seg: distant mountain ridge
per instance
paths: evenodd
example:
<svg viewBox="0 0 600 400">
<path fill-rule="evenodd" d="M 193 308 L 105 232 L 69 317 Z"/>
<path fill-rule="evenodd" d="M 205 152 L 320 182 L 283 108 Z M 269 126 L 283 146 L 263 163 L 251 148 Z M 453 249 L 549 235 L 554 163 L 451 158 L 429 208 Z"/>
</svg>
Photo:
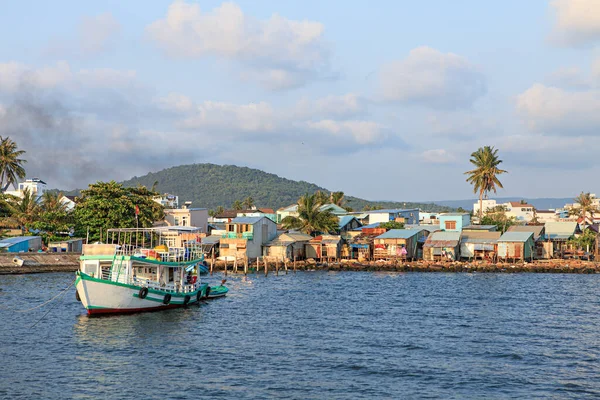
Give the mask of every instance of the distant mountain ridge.
<svg viewBox="0 0 600 400">
<path fill-rule="evenodd" d="M 574 197 L 568 198 L 537 198 L 515 197 L 509 197 L 493 198 L 499 203 L 504 203 L 512 201 L 519 201 L 524 200 L 539 210 L 556 209 L 562 208 L 566 204 L 574 202 Z M 473 209 L 473 204 L 479 200 L 477 199 L 467 199 L 463 200 L 448 200 L 436 201 L 436 204 L 457 208 L 461 207 L 466 210 L 469 211 Z"/>
<path fill-rule="evenodd" d="M 130 187 L 140 184 L 150 188 L 156 183 L 156 188 L 159 192 L 177 195 L 181 204 L 186 201 L 192 201 L 192 207 L 203 207 L 211 209 L 221 206 L 228 208 L 237 200 L 242 201 L 248 197 L 252 197 L 256 206 L 276 209 L 297 203 L 299 197 L 307 193 L 311 194 L 319 190 L 329 193 L 330 191 L 315 184 L 304 181 L 295 181 L 256 169 L 231 165 L 199 164 L 188 164 L 169 168 L 124 181 L 122 185 Z M 345 196 L 346 205 L 357 211 L 361 210 L 367 205 L 374 205 L 385 208 L 419 208 L 429 211 L 453 211 L 452 207 L 438 205 L 431 203 L 372 201 L 350 196 Z"/>
</svg>

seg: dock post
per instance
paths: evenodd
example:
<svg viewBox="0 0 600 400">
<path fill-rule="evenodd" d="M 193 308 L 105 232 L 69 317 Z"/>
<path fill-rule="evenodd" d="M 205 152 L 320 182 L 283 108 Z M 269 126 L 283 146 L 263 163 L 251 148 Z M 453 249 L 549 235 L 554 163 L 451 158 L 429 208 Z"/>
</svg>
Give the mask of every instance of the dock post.
<svg viewBox="0 0 600 400">
<path fill-rule="evenodd" d="M 211 277 L 213 274 L 213 270 L 215 261 L 214 252 L 214 247 L 213 245 L 211 259 L 210 273 Z"/>
<path fill-rule="evenodd" d="M 286 276 L 288 272 L 287 259 L 287 258 L 284 258 L 284 265 Z"/>
<path fill-rule="evenodd" d="M 268 266 L 267 259 L 263 256 L 264 265 L 264 269 L 265 277 L 268 276 Z"/>
<path fill-rule="evenodd" d="M 233 271 L 236 273 L 238 272 L 237 253 L 236 252 L 236 255 L 234 261 Z"/>
<path fill-rule="evenodd" d="M 259 261 L 260 259 L 258 256 L 256 259 L 256 273 L 258 276 L 258 272 L 260 267 Z"/>
<path fill-rule="evenodd" d="M 247 255 L 245 255 L 244 260 L 244 275 L 247 275 L 248 269 L 248 260 Z"/>
<path fill-rule="evenodd" d="M 297 264 L 296 259 L 296 255 L 294 255 L 293 266 L 293 270 L 295 274 L 296 272 L 296 266 Z"/>
</svg>

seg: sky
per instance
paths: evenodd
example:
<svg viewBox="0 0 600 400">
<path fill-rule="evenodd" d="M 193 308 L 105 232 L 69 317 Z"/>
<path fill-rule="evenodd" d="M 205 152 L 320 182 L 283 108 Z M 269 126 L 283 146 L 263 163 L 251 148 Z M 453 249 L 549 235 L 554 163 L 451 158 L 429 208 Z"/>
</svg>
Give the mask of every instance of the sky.
<svg viewBox="0 0 600 400">
<path fill-rule="evenodd" d="M 302 180 L 371 200 L 424 201 L 474 198 L 472 187 L 465 180 L 470 154 L 483 145 L 495 146 L 506 170 L 498 196 L 539 197 L 571 197 L 583 191 L 596 192 L 600 166 L 597 162 L 600 145 L 600 0 L 524 0 L 320 1 L 104 1 L 5 1 L 0 14 L 0 136 L 12 138 L 25 153 L 27 177 L 40 177 L 51 187 L 65 190 L 84 187 L 96 181 L 122 180 L 178 165 L 194 163 L 230 164 L 257 168 L 289 179 Z"/>
</svg>

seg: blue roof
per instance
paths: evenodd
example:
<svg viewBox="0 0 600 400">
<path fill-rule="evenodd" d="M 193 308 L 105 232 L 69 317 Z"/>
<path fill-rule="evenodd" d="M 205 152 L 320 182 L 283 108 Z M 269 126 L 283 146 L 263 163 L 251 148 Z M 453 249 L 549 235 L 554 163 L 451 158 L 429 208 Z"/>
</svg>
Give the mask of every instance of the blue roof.
<svg viewBox="0 0 600 400">
<path fill-rule="evenodd" d="M 339 219 L 339 226 L 340 230 L 342 228 L 351 222 L 356 217 L 347 215 L 345 216 L 340 216 Z"/>
<path fill-rule="evenodd" d="M 418 234 L 421 230 L 411 229 L 391 229 L 385 233 L 376 237 L 376 239 L 407 239 L 412 237 Z"/>
<path fill-rule="evenodd" d="M 32 239 L 41 238 L 38 236 L 21 236 L 19 237 L 13 237 L 7 238 L 0 240 L 0 244 L 1 243 L 15 244 L 31 240 Z"/>
<path fill-rule="evenodd" d="M 506 231 L 498 240 L 500 242 L 525 242 L 531 237 L 533 237 L 533 232 L 518 232 L 514 231 L 510 232 Z"/>
<path fill-rule="evenodd" d="M 232 219 L 231 223 L 242 224 L 254 224 L 262 219 L 267 217 L 237 217 L 233 219 Z"/>
</svg>

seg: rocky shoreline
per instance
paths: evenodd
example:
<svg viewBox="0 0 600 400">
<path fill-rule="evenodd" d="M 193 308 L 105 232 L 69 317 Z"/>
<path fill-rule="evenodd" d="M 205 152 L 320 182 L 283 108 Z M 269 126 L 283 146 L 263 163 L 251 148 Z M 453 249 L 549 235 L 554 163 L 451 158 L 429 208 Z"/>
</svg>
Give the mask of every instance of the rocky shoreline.
<svg viewBox="0 0 600 400">
<path fill-rule="evenodd" d="M 539 260 L 532 262 L 506 263 L 498 263 L 494 264 L 482 261 L 466 262 L 461 261 L 440 263 L 420 261 L 408 262 L 382 261 L 371 261 L 341 260 L 337 262 L 320 263 L 312 259 L 303 261 L 291 262 L 267 262 L 267 273 L 285 273 L 287 268 L 288 273 L 295 270 L 300 271 L 325 270 L 330 271 L 372 271 L 395 272 L 443 272 L 466 273 L 472 272 L 493 273 L 580 273 L 591 274 L 600 273 L 600 263 L 591 261 L 569 260 Z M 75 272 L 79 266 L 79 254 L 58 253 L 18 253 L 14 254 L 0 254 L 0 275 L 15 274 L 25 274 L 59 272 Z M 237 266 L 237 271 L 230 262 L 227 268 L 227 273 L 244 273 L 243 265 Z M 213 272 L 223 272 L 225 268 L 225 262 L 216 261 L 213 268 Z M 256 273 L 258 268 L 255 261 L 248 267 L 248 273 Z M 264 262 L 260 261 L 257 272 L 264 273 L 265 268 Z M 12 260 L 17 257 L 23 260 L 23 265 L 19 266 Z"/>
</svg>

